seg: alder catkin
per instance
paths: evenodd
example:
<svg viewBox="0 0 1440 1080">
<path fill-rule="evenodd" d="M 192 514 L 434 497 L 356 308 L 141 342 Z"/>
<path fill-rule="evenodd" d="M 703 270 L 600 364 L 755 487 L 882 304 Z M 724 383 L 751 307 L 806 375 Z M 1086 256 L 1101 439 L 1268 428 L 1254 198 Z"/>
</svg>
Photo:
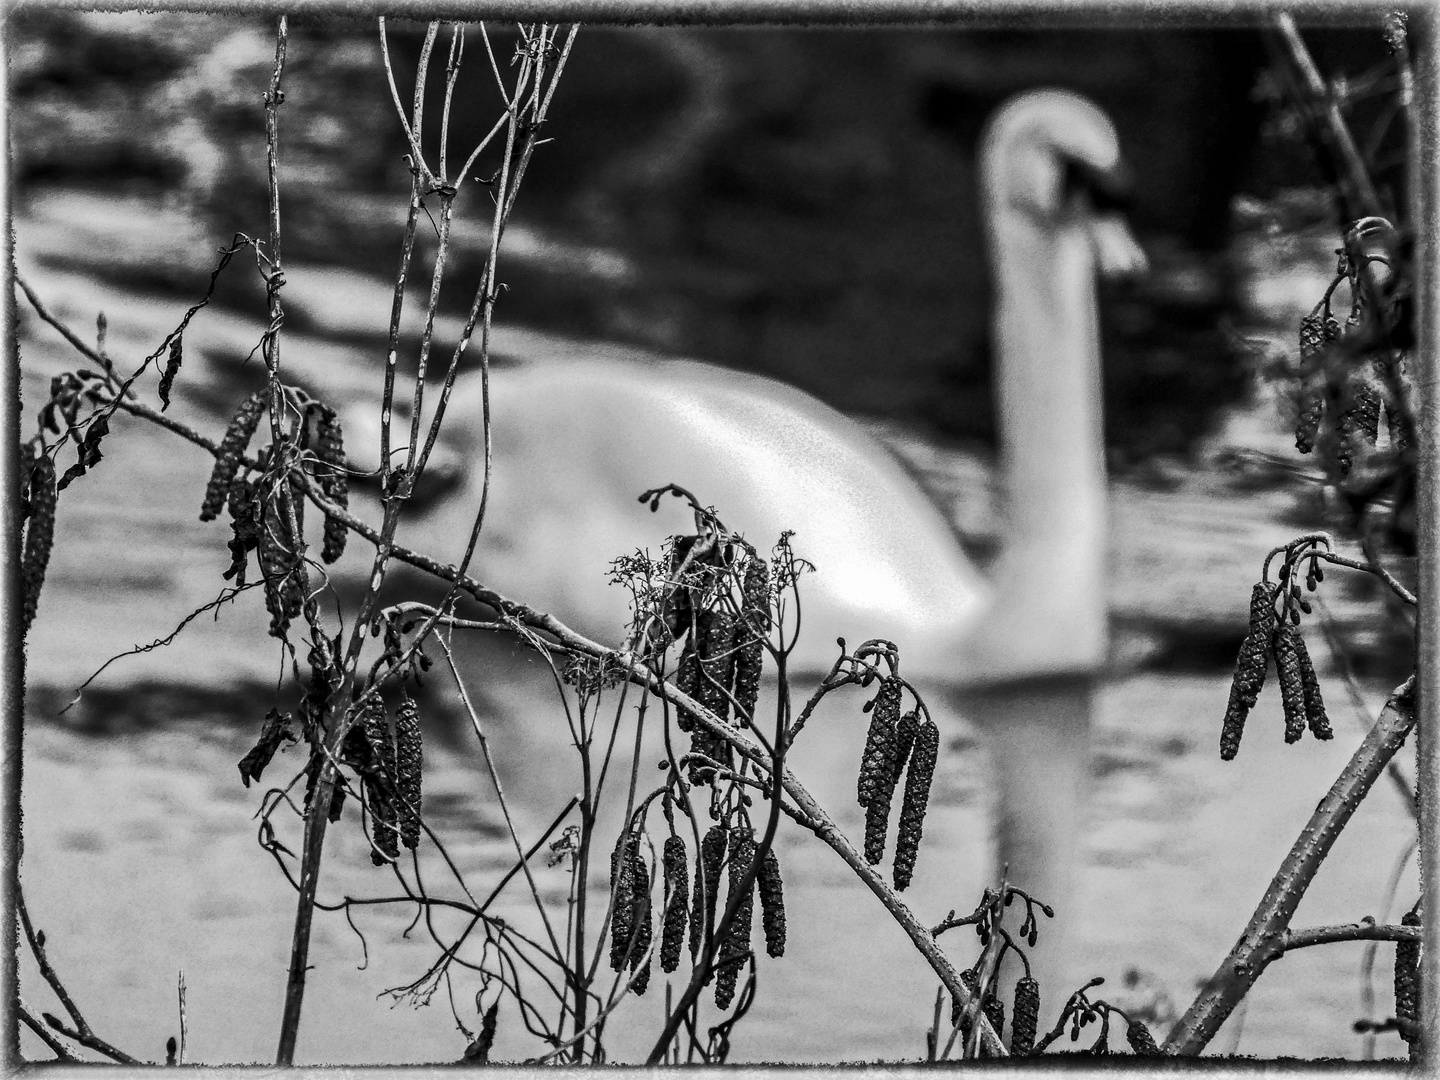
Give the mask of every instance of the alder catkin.
<svg viewBox="0 0 1440 1080">
<path fill-rule="evenodd" d="M 632 991 L 637 995 L 643 995 L 648 988 L 651 966 L 651 960 L 648 954 L 653 941 L 653 915 L 651 899 L 651 882 L 648 865 L 641 853 L 640 837 L 637 833 L 628 849 L 631 878 L 631 932 L 635 938 L 629 954 L 629 967 L 636 975 L 631 984 Z"/>
<path fill-rule="evenodd" d="M 730 1006 L 740 971 L 750 950 L 755 888 L 753 880 L 751 887 L 743 892 L 727 934 L 719 953 L 721 959 L 716 976 L 716 1006 L 723 1011 Z M 736 829 L 732 835 L 729 869 L 729 896 L 732 901 L 755 860 L 756 846 L 751 829 Z"/>
<path fill-rule="evenodd" d="M 178 334 L 170 341 L 167 364 L 160 378 L 158 388 L 158 395 L 162 403 L 162 411 L 169 408 L 170 400 L 170 392 L 183 360 L 183 354 L 182 335 Z"/>
<path fill-rule="evenodd" d="M 661 948 L 661 969 L 667 973 L 675 971 L 678 966 L 686 928 L 687 906 L 689 902 L 689 881 L 686 846 L 680 835 L 671 835 L 666 840 L 663 850 L 663 864 L 665 876 L 665 906 Z"/>
<path fill-rule="evenodd" d="M 266 403 L 265 391 L 256 391 L 243 401 L 232 417 L 220 444 L 207 486 L 200 514 L 200 521 L 209 521 L 217 517 L 224 503 L 240 457 L 248 447 Z"/>
<path fill-rule="evenodd" d="M 338 415 L 333 409 L 321 405 L 317 420 L 317 439 L 316 454 L 322 465 L 318 481 L 329 500 L 342 508 L 348 508 L 348 478 L 343 443 L 343 436 Z M 349 531 L 340 520 L 326 515 L 323 533 L 322 560 L 327 564 L 335 562 L 343 553 Z"/>
<path fill-rule="evenodd" d="M 1014 998 L 1010 1051 L 1013 1056 L 1026 1056 L 1033 1048 L 1037 1031 L 1039 1008 L 1039 983 L 1028 975 L 1017 981 Z"/>
<path fill-rule="evenodd" d="M 377 865 L 395 861 L 398 856 L 399 819 L 395 801 L 395 753 L 383 706 L 376 698 L 367 707 L 364 715 L 363 729 L 369 764 L 365 774 L 365 792 L 372 819 L 373 847 L 371 854 L 372 862 Z"/>
<path fill-rule="evenodd" d="M 698 628 L 689 636 L 684 647 L 676 675 L 675 688 L 690 697 L 695 699 L 698 686 L 700 669 L 695 647 L 695 639 L 701 632 Z M 695 727 L 696 721 L 688 710 L 681 708 L 676 713 L 676 725 L 682 732 L 691 732 Z"/>
<path fill-rule="evenodd" d="M 1277 584 L 1260 581 L 1252 589 L 1248 630 L 1239 651 L 1221 736 L 1221 756 L 1223 760 L 1232 760 L 1237 752 L 1244 723 L 1263 686 L 1273 645 L 1277 620 L 1274 603 L 1281 587 Z"/>
<path fill-rule="evenodd" d="M 1394 964 L 1394 981 L 1395 1015 L 1400 1024 L 1400 1034 L 1408 1044 L 1418 1039 L 1418 1024 L 1420 1016 L 1420 988 L 1419 973 L 1420 941 L 1399 941 L 1396 946 Z M 1414 911 L 1405 913 L 1401 920 L 1402 926 L 1419 927 L 1422 923 Z"/>
<path fill-rule="evenodd" d="M 911 882 L 919 845 L 923 832 L 924 818 L 938 754 L 939 736 L 938 728 L 932 719 L 926 718 L 916 731 L 907 774 L 899 821 L 894 857 L 893 878 L 896 889 L 903 891 Z"/>
<path fill-rule="evenodd" d="M 1289 744 L 1299 740 L 1306 728 L 1305 694 L 1296 641 L 1300 638 L 1298 630 L 1287 622 L 1278 628 L 1275 635 L 1275 659 L 1285 718 L 1285 742 Z"/>
<path fill-rule="evenodd" d="M 770 613 L 769 602 L 770 574 L 768 562 L 753 554 L 748 561 L 743 581 L 741 614 L 735 625 L 734 691 L 737 719 L 744 724 L 752 723 L 763 669 L 764 645 L 770 631 Z"/>
<path fill-rule="evenodd" d="M 38 611 L 38 603 L 52 551 L 58 494 L 53 459 L 41 453 L 31 470 L 28 491 L 30 515 L 26 524 L 21 563 L 22 602 L 21 637 L 27 633 Z"/>
<path fill-rule="evenodd" d="M 960 1028 L 962 1042 L 968 1042 L 971 1026 L 965 1020 L 966 1004 L 958 997 L 952 997 L 950 1014 L 951 1028 Z M 973 996 L 978 996 L 980 992 L 980 984 L 977 972 L 973 969 L 965 969 L 960 972 L 960 979 Z"/>
<path fill-rule="evenodd" d="M 778 859 L 772 843 L 760 864 L 757 880 L 761 907 L 762 923 L 768 955 L 774 959 L 784 956 L 787 928 L 783 892 L 783 886 Z"/>
<path fill-rule="evenodd" d="M 702 839 L 694 884 L 689 943 L 692 959 L 697 955 L 704 941 L 707 927 L 713 928 L 720 877 L 720 872 L 727 846 L 727 830 L 723 823 L 717 823 L 710 828 Z"/>
<path fill-rule="evenodd" d="M 1312 452 L 1324 410 L 1325 396 L 1323 390 L 1322 373 L 1315 370 L 1327 339 L 1325 318 L 1318 312 L 1301 318 L 1299 332 L 1299 348 L 1301 361 L 1300 384 L 1297 395 L 1297 421 L 1295 435 L 1296 447 L 1302 453 Z"/>
<path fill-rule="evenodd" d="M 623 970 L 635 927 L 634 918 L 634 864 L 631 851 L 632 847 L 638 852 L 638 836 L 627 829 L 621 833 L 611 854 L 611 885 L 613 896 L 611 923 L 610 965 L 616 972 Z"/>
<path fill-rule="evenodd" d="M 402 845 L 408 849 L 417 848 L 421 833 L 422 763 L 422 740 L 417 706 L 413 700 L 406 696 L 398 707 L 395 720 L 397 808 Z"/>
<path fill-rule="evenodd" d="M 695 699 L 723 721 L 729 717 L 730 691 L 733 679 L 734 659 L 733 641 L 735 620 L 727 611 L 709 611 L 702 624 L 703 632 L 699 646 L 700 674 Z"/>
<path fill-rule="evenodd" d="M 1297 634 L 1296 639 L 1296 647 L 1302 682 L 1306 721 L 1313 736 L 1320 740 L 1330 740 L 1333 734 L 1324 705 L 1317 674 L 1303 637 Z"/>
<path fill-rule="evenodd" d="M 890 676 L 882 680 L 876 696 L 870 704 L 871 718 L 861 762 L 857 784 L 857 799 L 860 806 L 868 806 L 891 768 L 896 750 L 896 725 L 899 719 L 902 685 L 896 677 Z"/>
<path fill-rule="evenodd" d="M 1145 1056 L 1159 1056 L 1163 1053 L 1147 1026 L 1142 1021 L 1132 1019 L 1127 1021 L 1126 1037 L 1127 1043 L 1135 1054 Z"/>
</svg>

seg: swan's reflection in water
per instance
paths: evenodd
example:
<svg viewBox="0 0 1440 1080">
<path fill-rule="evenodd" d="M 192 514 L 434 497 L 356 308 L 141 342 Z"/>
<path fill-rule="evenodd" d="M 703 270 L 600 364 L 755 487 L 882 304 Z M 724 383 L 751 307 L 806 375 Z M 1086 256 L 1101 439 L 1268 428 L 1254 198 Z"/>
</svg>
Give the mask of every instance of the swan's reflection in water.
<svg viewBox="0 0 1440 1080">
<path fill-rule="evenodd" d="M 196 716 L 183 725 L 120 736 L 82 735 L 37 718 L 26 727 L 23 882 L 33 918 L 47 933 L 49 954 L 96 1031 L 139 1057 L 163 1060 L 165 1038 L 178 1032 L 174 974 L 186 972 L 190 1057 L 203 1062 L 266 1061 L 274 1054 L 294 907 L 293 892 L 255 840 L 256 791 L 242 789 L 233 768 L 253 734 Z M 1110 684 L 1101 692 L 1083 903 L 1098 915 L 1082 931 L 1083 960 L 1118 1001 L 1128 968 L 1140 969 L 1182 1007 L 1226 950 L 1316 801 L 1358 741 L 1357 729 L 1338 725 L 1335 743 L 1286 748 L 1264 699 L 1254 715 L 1255 735 L 1234 764 L 1221 764 L 1212 745 L 1226 678 L 1142 675 Z M 734 1033 L 733 1061 L 915 1060 L 922 1055 L 936 983 L 900 933 L 832 852 L 784 821 L 780 837 L 791 929 L 786 959 L 760 962 L 759 1000 Z M 421 1010 L 376 995 L 421 975 L 438 952 L 422 924 L 403 936 L 414 909 L 380 907 L 355 912 L 370 955 L 339 913 L 318 918 L 298 1060 L 313 1063 L 454 1061 L 463 1050 L 443 985 Z M 1303 950 L 1269 969 L 1253 993 L 1238 1050 L 1261 1056 L 1358 1056 L 1361 1040 L 1348 1029 L 1358 1010 L 1360 945 Z M 913 892 L 925 922 L 938 922 L 948 906 L 971 906 L 980 889 L 989 802 L 980 755 L 951 745 L 952 770 L 927 830 Z M 1299 910 L 1297 926 L 1384 916 L 1382 888 L 1408 834 L 1406 813 L 1392 790 L 1381 786 L 1361 809 Z M 482 894 L 509 863 L 508 841 L 476 792 L 475 768 L 460 752 L 434 745 L 427 754 L 427 815 L 476 891 Z M 330 834 L 321 897 L 394 895 L 394 877 L 371 866 L 352 815 Z M 857 836 L 851 740 L 835 738 L 796 763 Z M 663 981 L 657 977 L 647 998 L 626 1004 L 607 1032 L 617 1060 L 643 1059 L 663 1005 Z M 536 1053 L 514 1012 L 502 1012 L 496 1057 Z M 518 926 L 538 930 L 519 882 L 511 884 L 494 910 Z M 53 1009 L 32 963 L 22 954 L 22 994 L 34 1008 Z M 558 905 L 565 894 L 565 873 L 537 862 L 537 884 Z M 976 938 L 960 929 L 941 939 L 956 960 L 969 963 L 977 953 Z M 462 1017 L 474 1026 L 473 984 L 457 977 L 454 996 Z M 1388 1009 L 1388 954 L 1381 950 L 1377 1007 Z M 426 862 L 427 884 L 453 893 L 436 862 Z M 1399 1038 L 1386 1034 L 1378 1044 L 1382 1057 L 1401 1054 Z M 439 914 L 436 926 L 451 933 L 461 920 Z M 27 1052 L 44 1056 L 26 1034 Z"/>
</svg>

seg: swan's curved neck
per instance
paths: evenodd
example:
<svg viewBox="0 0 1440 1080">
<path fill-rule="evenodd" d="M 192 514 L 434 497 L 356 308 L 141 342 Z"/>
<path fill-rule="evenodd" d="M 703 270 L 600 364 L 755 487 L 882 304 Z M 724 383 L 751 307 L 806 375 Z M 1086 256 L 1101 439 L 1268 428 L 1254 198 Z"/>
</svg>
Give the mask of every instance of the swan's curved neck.
<svg viewBox="0 0 1440 1080">
<path fill-rule="evenodd" d="M 1004 203 L 992 207 L 989 221 L 996 286 L 994 317 L 995 367 L 1008 542 L 996 566 L 996 591 L 1004 607 L 988 625 L 998 648 L 1008 654 L 995 660 L 995 674 L 1026 676 L 1064 671 L 1092 671 L 1103 662 L 1106 649 L 1105 563 L 1107 502 L 1102 427 L 1100 355 L 1093 247 L 1086 215 L 1079 208 L 1051 222 Z"/>
</svg>

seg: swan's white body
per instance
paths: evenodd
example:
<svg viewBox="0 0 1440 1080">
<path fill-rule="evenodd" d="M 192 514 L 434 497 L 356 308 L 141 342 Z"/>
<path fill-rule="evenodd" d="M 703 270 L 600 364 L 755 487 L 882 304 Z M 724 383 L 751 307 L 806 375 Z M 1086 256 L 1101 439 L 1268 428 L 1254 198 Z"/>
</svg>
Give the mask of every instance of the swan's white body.
<svg viewBox="0 0 1440 1080">
<path fill-rule="evenodd" d="M 809 396 L 773 381 L 691 362 L 565 362 L 496 370 L 492 377 L 493 479 L 484 533 L 470 573 L 499 591 L 555 615 L 587 636 L 619 644 L 629 624 L 629 594 L 606 583 L 611 559 L 643 548 L 658 556 L 665 536 L 694 531 L 693 517 L 679 500 L 665 498 L 657 515 L 636 500 L 641 491 L 674 481 L 715 507 L 725 522 L 765 552 L 783 530 L 794 530 L 794 550 L 819 568 L 803 580 L 803 629 L 791 670 L 824 672 L 836 657 L 835 639 L 889 638 L 899 645 L 902 674 L 925 687 L 964 692 L 960 706 L 988 733 L 1000 788 L 1000 855 L 1011 877 L 1072 919 L 1091 682 L 1106 656 L 1105 507 L 1095 269 L 1134 269 L 1139 249 L 1065 187 L 1065 160 L 1103 171 L 1119 164 L 1114 130 L 1096 107 L 1067 93 L 1042 90 L 1009 103 L 991 124 L 982 149 L 985 215 L 996 284 L 996 361 L 1008 543 L 987 581 L 968 560 L 944 517 L 909 475 L 859 425 Z M 480 393 L 473 383 L 453 396 L 447 421 L 472 472 L 460 497 L 402 527 L 400 540 L 450 562 L 462 554 L 479 493 Z M 1048 1002 L 1058 1003 L 1069 990 L 1055 931 L 1044 931 L 1036 959 Z M 954 894 L 949 902 L 958 908 L 975 897 Z"/>
</svg>

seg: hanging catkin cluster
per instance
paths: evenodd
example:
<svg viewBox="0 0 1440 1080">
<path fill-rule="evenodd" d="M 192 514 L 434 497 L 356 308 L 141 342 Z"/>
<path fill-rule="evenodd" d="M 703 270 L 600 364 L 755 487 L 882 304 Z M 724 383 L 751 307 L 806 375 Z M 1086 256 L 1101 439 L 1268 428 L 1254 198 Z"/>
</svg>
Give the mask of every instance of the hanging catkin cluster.
<svg viewBox="0 0 1440 1080">
<path fill-rule="evenodd" d="M 1222 728 L 1220 746 L 1223 761 L 1236 757 L 1247 717 L 1262 690 L 1271 657 L 1275 661 L 1285 719 L 1285 741 L 1290 744 L 1300 739 L 1307 727 L 1318 740 L 1330 739 L 1333 734 L 1326 714 L 1317 674 L 1298 626 L 1300 610 L 1309 610 L 1309 604 L 1301 598 L 1297 585 L 1284 595 L 1281 584 L 1261 581 L 1252 588 L 1249 628 L 1240 648 Z M 1310 588 L 1318 578 L 1318 572 L 1311 572 Z M 1282 601 L 1279 614 L 1275 606 L 1277 599 Z"/>
<path fill-rule="evenodd" d="M 726 903 L 733 903 L 736 896 L 741 897 L 720 950 L 716 981 L 715 1003 L 720 1010 L 728 1009 L 732 1001 L 739 973 L 750 951 L 750 940 L 753 923 L 754 895 L 755 890 L 753 878 L 750 888 L 742 890 L 745 877 L 750 874 L 757 850 L 752 831 L 748 828 L 739 828 L 732 831 L 730 842 L 729 881 L 729 896 Z"/>
<path fill-rule="evenodd" d="M 984 995 L 982 1010 L 997 1036 L 1002 1035 L 1005 1015 L 1003 1002 L 992 993 Z M 951 1026 L 959 1028 L 962 1041 L 968 1043 L 972 1029 L 972 1025 L 965 1015 L 966 1005 L 958 998 L 952 998 L 951 1007 Z M 973 969 L 964 969 L 959 976 L 973 996 L 981 996 L 982 990 L 978 973 Z"/>
<path fill-rule="evenodd" d="M 1024 1056 L 1033 1049 L 1037 1030 L 1039 1010 L 1039 983 L 1028 975 L 1017 981 L 1014 998 L 1010 1049 L 1012 1056 Z"/>
<path fill-rule="evenodd" d="M 27 633 L 38 611 L 38 603 L 53 545 L 57 497 L 56 475 L 53 460 L 42 452 L 30 470 L 26 495 L 28 510 L 21 560 L 22 605 L 21 620 L 21 636 Z"/>
</svg>

